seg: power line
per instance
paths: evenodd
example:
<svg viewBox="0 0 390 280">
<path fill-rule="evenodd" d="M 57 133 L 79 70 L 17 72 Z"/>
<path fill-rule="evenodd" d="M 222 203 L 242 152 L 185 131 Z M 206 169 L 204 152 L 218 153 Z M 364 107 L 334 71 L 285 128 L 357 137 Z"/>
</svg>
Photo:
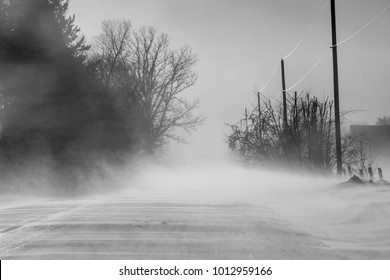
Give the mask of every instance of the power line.
<svg viewBox="0 0 390 280">
<path fill-rule="evenodd" d="M 325 3 L 316 17 L 309 27 L 307 29 L 301 38 L 295 46 L 283 59 L 285 59 L 292 55 L 298 48 L 302 43 L 306 37 L 310 32 L 313 28 L 315 24 L 318 20 L 327 6 L 328 6 L 329 2 L 330 1 L 326 0 L 326 2 Z M 275 66 L 270 76 L 263 86 L 260 90 L 261 94 L 264 90 L 269 84 L 277 72 L 280 66 L 280 65 L 279 61 Z M 245 107 L 246 107 L 250 104 L 251 104 L 255 96 L 252 97 L 252 98 Z"/>
<path fill-rule="evenodd" d="M 268 85 L 271 81 L 273 77 L 274 77 L 276 73 L 279 68 L 280 63 L 279 62 L 275 65 L 274 69 L 269 78 L 265 83 L 263 87 L 259 90 L 259 91 L 261 94 Z M 245 108 L 249 106 L 253 101 L 256 95 L 256 93 L 255 92 L 252 96 L 251 100 L 249 101 L 245 107 Z"/>
<path fill-rule="evenodd" d="M 381 16 L 389 9 L 390 9 L 390 4 L 385 8 L 377 15 L 365 25 L 360 29 L 345 39 L 340 42 L 339 42 L 335 45 L 330 46 L 333 47 L 339 46 L 344 43 L 348 41 L 360 33 L 364 30 L 370 25 L 374 22 Z"/>
<path fill-rule="evenodd" d="M 286 59 L 294 53 L 302 43 L 310 32 L 322 14 L 325 9 L 329 4 L 329 1 L 327 0 L 326 1 L 324 5 L 321 9 L 319 13 L 315 19 L 305 32 L 301 38 L 292 50 L 284 57 L 283 56 L 284 61 Z"/>
<path fill-rule="evenodd" d="M 264 96 L 262 97 L 266 100 L 269 99 L 273 99 L 275 98 L 270 95 L 265 93 L 260 92 L 261 96 Z"/>
<path fill-rule="evenodd" d="M 294 53 L 302 43 L 313 28 L 315 24 L 318 20 L 329 3 L 329 1 L 327 0 L 323 7 L 321 9 L 319 13 L 312 23 L 305 32 L 301 38 L 295 46 L 283 59 L 286 59 Z M 374 22 L 388 10 L 390 9 L 390 4 L 365 25 L 360 29 L 345 39 L 340 42 L 336 44 L 331 46 L 331 48 L 338 46 L 350 40 L 359 34 L 363 31 Z M 330 51 L 327 49 L 316 62 L 302 78 L 298 80 L 295 84 L 286 90 L 287 91 L 291 90 L 297 86 L 314 70 L 327 54 Z M 279 68 L 279 61 L 275 66 L 275 67 L 269 78 L 264 85 L 260 90 L 260 93 L 264 95 L 262 92 L 269 84 L 277 72 Z M 246 108 L 252 103 L 255 97 L 254 93 L 251 99 L 244 108 Z M 275 98 L 271 97 L 273 100 L 272 105 L 276 102 L 281 93 L 280 91 L 279 93 Z M 267 97 L 270 98 L 270 96 Z"/>
<path fill-rule="evenodd" d="M 292 55 L 298 48 L 302 43 L 313 28 L 315 24 L 318 20 L 327 6 L 328 6 L 329 2 L 328 0 L 325 3 L 318 14 L 312 23 L 307 29 L 301 38 L 295 46 L 283 59 L 285 59 Z M 280 65 L 279 61 L 275 66 L 269 78 L 264 85 L 260 90 L 261 94 L 267 86 L 268 86 L 272 79 L 275 75 L 280 66 Z M 246 107 L 250 104 L 251 104 L 255 96 L 253 96 L 251 100 L 249 102 L 245 107 Z"/>
<path fill-rule="evenodd" d="M 276 102 L 277 102 L 279 97 L 282 93 L 282 91 L 279 91 L 278 95 L 274 98 L 272 98 L 273 100 L 271 104 L 271 106 L 274 106 Z"/>
<path fill-rule="evenodd" d="M 260 90 L 261 93 L 268 85 L 276 73 L 279 67 L 280 63 L 278 62 L 274 68 L 274 69 L 271 75 L 264 85 Z"/>
<path fill-rule="evenodd" d="M 255 95 L 254 93 L 251 99 L 244 107 L 244 110 L 246 108 L 251 104 L 252 104 L 253 101 L 255 97 Z"/>
<path fill-rule="evenodd" d="M 269 78 L 264 85 L 259 91 L 261 94 L 268 85 L 272 79 L 275 75 L 277 71 L 279 68 L 280 63 L 278 62 L 275 67 Z M 253 101 L 256 96 L 256 94 L 255 92 L 252 96 L 251 100 L 244 106 L 244 109 L 248 107 Z"/>
<path fill-rule="evenodd" d="M 297 81 L 294 85 L 287 89 L 285 90 L 288 91 L 289 91 L 297 86 L 312 72 L 318 65 L 322 60 L 328 53 L 330 50 L 331 49 L 326 49 L 326 50 L 316 62 L 302 78 Z"/>
</svg>

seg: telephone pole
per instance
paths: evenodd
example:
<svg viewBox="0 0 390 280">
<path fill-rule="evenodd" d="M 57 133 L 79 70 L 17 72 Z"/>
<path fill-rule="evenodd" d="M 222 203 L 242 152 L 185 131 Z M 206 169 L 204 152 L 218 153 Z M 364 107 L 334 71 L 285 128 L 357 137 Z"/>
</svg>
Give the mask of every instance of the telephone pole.
<svg viewBox="0 0 390 280">
<path fill-rule="evenodd" d="M 261 107 L 260 96 L 260 92 L 257 93 L 258 109 L 259 125 L 260 128 L 261 126 Z"/>
<path fill-rule="evenodd" d="M 342 161 L 341 138 L 340 114 L 339 93 L 338 69 L 337 46 L 337 42 L 336 23 L 336 19 L 335 0 L 331 0 L 331 16 L 332 36 L 332 40 L 333 62 L 333 67 L 334 89 L 334 94 L 335 116 L 335 123 L 336 145 L 336 149 L 337 171 L 337 175 L 342 175 Z"/>
<path fill-rule="evenodd" d="M 287 109 L 286 92 L 285 74 L 284 64 L 284 60 L 282 57 L 281 62 L 281 67 L 282 81 L 282 85 L 283 103 L 283 116 L 284 128 L 286 134 L 287 132 Z"/>
<path fill-rule="evenodd" d="M 246 132 L 248 132 L 248 114 L 246 106 L 245 108 L 245 122 Z"/>
<path fill-rule="evenodd" d="M 260 94 L 262 93 L 258 92 L 257 93 L 258 110 L 258 126 L 259 130 L 258 130 L 260 141 L 261 144 L 262 142 L 262 124 L 261 109 L 261 105 Z"/>
</svg>

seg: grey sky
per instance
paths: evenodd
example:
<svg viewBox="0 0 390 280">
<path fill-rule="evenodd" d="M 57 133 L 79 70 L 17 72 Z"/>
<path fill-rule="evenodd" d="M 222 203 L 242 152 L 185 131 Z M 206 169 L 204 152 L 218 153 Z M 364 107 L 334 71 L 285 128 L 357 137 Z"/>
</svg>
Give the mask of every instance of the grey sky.
<svg viewBox="0 0 390 280">
<path fill-rule="evenodd" d="M 76 14 L 76 21 L 89 40 L 100 32 L 100 22 L 105 19 L 130 19 L 135 28 L 147 25 L 155 26 L 158 31 L 167 33 L 171 39 L 172 45 L 176 47 L 187 44 L 198 54 L 199 62 L 195 69 L 199 76 L 197 84 L 186 93 L 201 100 L 201 110 L 207 118 L 204 126 L 187 139 L 191 146 L 179 148 L 185 150 L 199 148 L 200 153 L 217 155 L 225 149 L 224 140 L 225 122 L 236 122 L 242 114 L 245 106 L 251 99 L 256 87 L 261 89 L 276 65 L 295 45 L 326 3 L 327 0 L 146 0 L 71 0 L 70 6 L 71 12 Z M 357 36 L 339 47 L 339 61 L 341 108 L 346 109 L 362 109 L 363 111 L 348 117 L 348 123 L 374 123 L 377 116 L 389 114 L 390 92 L 390 78 L 388 69 L 390 62 L 390 9 L 376 21 Z M 330 45 L 330 10 L 327 6 L 306 39 L 293 55 L 286 60 L 287 88 L 292 85 L 305 74 Z M 342 40 L 358 30 L 373 18 L 383 9 L 390 4 L 390 0 L 337 0 L 338 40 Z M 295 90 L 311 88 L 316 96 L 333 95 L 332 67 L 331 52 L 328 52 L 321 63 Z M 264 92 L 271 96 L 276 96 L 280 90 L 280 73 L 279 69 L 277 73 Z"/>
</svg>

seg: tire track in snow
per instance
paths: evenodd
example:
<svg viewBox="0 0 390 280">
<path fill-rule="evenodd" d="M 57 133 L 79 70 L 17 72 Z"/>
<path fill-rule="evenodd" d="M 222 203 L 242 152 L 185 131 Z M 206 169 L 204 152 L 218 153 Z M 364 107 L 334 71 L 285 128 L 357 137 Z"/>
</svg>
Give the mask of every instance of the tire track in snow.
<svg viewBox="0 0 390 280">
<path fill-rule="evenodd" d="M 87 204 L 81 204 L 75 205 L 70 203 L 68 207 L 63 210 L 51 214 L 45 215 L 40 215 L 37 217 L 32 218 L 21 221 L 19 225 L 12 225 L 7 228 L 3 229 L 0 233 L 0 255 L 4 254 L 11 250 L 15 250 L 23 246 L 24 243 L 33 238 L 45 232 L 51 227 L 50 222 L 60 219 L 77 211 L 87 206 Z M 25 207 L 17 207 L 15 208 L 11 208 L 1 211 L 0 212 L 0 217 L 3 213 L 1 212 L 10 212 L 9 215 L 15 214 Z M 60 205 L 52 205 L 57 207 Z M 65 206 L 63 204 L 59 206 Z"/>
</svg>

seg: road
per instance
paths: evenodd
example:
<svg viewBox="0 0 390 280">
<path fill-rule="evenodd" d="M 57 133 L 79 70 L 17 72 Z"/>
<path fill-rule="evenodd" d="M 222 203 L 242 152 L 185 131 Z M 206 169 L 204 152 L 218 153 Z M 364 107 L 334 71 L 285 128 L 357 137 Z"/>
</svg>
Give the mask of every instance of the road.
<svg viewBox="0 0 390 280">
<path fill-rule="evenodd" d="M 23 205 L 4 207 L 0 210 L 0 259 L 7 259 L 216 259 L 335 259 L 346 258 L 339 252 L 331 248 L 317 238 L 301 230 L 280 217 L 269 208 L 246 204 L 212 203 L 202 203 L 191 200 L 147 197 L 135 198 L 129 194 L 115 197 L 97 197 L 86 199 L 52 199 L 37 201 Z"/>
<path fill-rule="evenodd" d="M 195 168 L 182 171 L 153 170 L 153 177 L 150 170 L 131 180 L 122 176 L 115 177 L 123 181 L 103 182 L 102 188 L 105 192 L 95 191 L 94 194 L 63 197 L 53 196 L 40 197 L 0 196 L 0 259 L 246 259 L 390 259 L 390 188 L 383 186 L 338 187 L 327 178 L 323 178 L 261 173 L 242 169 L 206 169 L 202 172 Z M 119 186 L 115 191 L 112 186 Z"/>
</svg>

